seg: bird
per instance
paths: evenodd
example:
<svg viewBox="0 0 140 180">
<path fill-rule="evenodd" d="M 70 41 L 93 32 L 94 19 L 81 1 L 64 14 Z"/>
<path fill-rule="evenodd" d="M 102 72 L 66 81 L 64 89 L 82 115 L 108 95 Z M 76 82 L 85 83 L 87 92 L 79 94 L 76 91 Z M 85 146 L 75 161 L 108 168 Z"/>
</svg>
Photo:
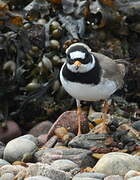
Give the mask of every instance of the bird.
<svg viewBox="0 0 140 180">
<path fill-rule="evenodd" d="M 82 42 L 77 42 L 72 44 L 67 48 L 65 52 L 66 56 L 66 61 L 62 66 L 60 72 L 60 80 L 62 85 L 66 92 L 74 98 L 75 98 L 77 106 L 78 131 L 78 135 L 82 134 L 81 133 L 81 122 L 80 118 L 81 114 L 81 101 L 95 101 L 106 100 L 119 89 L 123 88 L 125 72 L 125 68 L 124 64 L 119 63 L 113 59 L 107 56 L 97 52 L 92 52 L 91 48 L 86 44 Z"/>
</svg>

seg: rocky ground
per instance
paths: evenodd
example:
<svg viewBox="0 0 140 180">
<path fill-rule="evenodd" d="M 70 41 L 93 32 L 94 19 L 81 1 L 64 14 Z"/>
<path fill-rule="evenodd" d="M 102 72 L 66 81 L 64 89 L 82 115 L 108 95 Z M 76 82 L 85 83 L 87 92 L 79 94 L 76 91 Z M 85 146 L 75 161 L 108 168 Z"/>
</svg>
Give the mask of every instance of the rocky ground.
<svg viewBox="0 0 140 180">
<path fill-rule="evenodd" d="M 71 180 L 140 180 L 140 92 L 140 65 L 139 61 L 140 55 L 140 0 L 94 0 L 28 0 L 24 1 L 10 0 L 0 0 L 0 180 Z M 65 50 L 71 43 L 80 41 L 88 44 L 93 51 L 102 53 L 114 59 L 124 59 L 128 70 L 126 74 L 124 88 L 114 94 L 111 98 L 109 111 L 107 117 L 106 129 L 99 131 L 99 129 L 102 125 L 102 110 L 103 102 L 94 102 L 92 103 L 82 102 L 83 113 L 81 118 L 82 122 L 82 134 L 77 137 L 77 121 L 75 101 L 65 92 L 59 81 L 59 71 L 62 65 L 65 61 Z"/>
</svg>

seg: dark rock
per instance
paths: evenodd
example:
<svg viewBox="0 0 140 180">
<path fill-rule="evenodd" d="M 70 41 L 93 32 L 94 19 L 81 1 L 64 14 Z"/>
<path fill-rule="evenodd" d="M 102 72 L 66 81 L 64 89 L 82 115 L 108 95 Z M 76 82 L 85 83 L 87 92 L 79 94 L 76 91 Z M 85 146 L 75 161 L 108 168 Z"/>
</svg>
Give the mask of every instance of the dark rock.
<svg viewBox="0 0 140 180">
<path fill-rule="evenodd" d="M 50 121 L 45 121 L 41 122 L 35 126 L 31 129 L 30 128 L 29 134 L 31 134 L 37 137 L 37 136 L 48 133 L 49 129 L 51 128 L 52 124 Z"/>
<path fill-rule="evenodd" d="M 87 134 L 82 134 L 73 138 L 69 143 L 69 146 L 76 148 L 84 148 L 89 149 L 95 146 L 98 147 L 107 147 L 104 144 L 104 142 L 107 137 L 107 135 L 105 134 L 97 134 L 89 133 Z"/>
<path fill-rule="evenodd" d="M 0 127 L 0 141 L 1 141 L 5 143 L 13 139 L 14 138 L 15 138 L 21 135 L 21 130 L 17 123 L 13 121 L 9 120 L 7 122 L 7 127 L 5 128 Z"/>
<path fill-rule="evenodd" d="M 66 148 L 66 149 L 48 148 L 50 149 L 43 150 L 39 150 L 39 151 L 35 153 L 35 158 L 36 156 L 37 161 L 41 161 L 42 163 L 46 163 L 50 164 L 54 161 L 60 159 L 65 159 L 70 160 L 76 163 L 80 167 L 84 168 L 88 166 L 94 166 L 96 162 L 96 160 L 91 157 L 92 152 L 89 150 L 74 148 L 69 148 L 71 149 Z"/>
<path fill-rule="evenodd" d="M 48 139 L 54 135 L 54 130 L 59 127 L 63 127 L 69 130 L 69 132 L 76 134 L 77 134 L 78 126 L 77 115 L 76 111 L 67 111 L 65 112 L 59 116 L 55 123 L 53 125 L 48 133 Z M 87 120 L 86 113 L 82 112 L 84 113 L 82 113 L 81 122 L 82 133 L 86 133 L 89 132 L 88 124 Z"/>
<path fill-rule="evenodd" d="M 132 124 L 132 127 L 138 131 L 140 131 L 140 120 L 137 121 Z"/>
</svg>

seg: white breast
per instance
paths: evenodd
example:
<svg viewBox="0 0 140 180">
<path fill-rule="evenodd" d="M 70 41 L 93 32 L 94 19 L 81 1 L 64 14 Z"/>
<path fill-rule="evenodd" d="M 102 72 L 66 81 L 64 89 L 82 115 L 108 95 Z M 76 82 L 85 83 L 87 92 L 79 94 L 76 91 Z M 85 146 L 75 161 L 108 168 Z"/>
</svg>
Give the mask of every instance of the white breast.
<svg viewBox="0 0 140 180">
<path fill-rule="evenodd" d="M 101 82 L 97 85 L 82 84 L 75 82 L 68 81 L 63 78 L 62 74 L 62 70 L 61 69 L 60 75 L 60 79 L 62 84 L 64 88 L 70 95 L 76 99 L 88 101 L 97 101 L 109 98 L 111 94 L 112 95 L 117 89 L 117 87 L 115 83 L 116 82 L 106 79 L 101 79 Z"/>
</svg>

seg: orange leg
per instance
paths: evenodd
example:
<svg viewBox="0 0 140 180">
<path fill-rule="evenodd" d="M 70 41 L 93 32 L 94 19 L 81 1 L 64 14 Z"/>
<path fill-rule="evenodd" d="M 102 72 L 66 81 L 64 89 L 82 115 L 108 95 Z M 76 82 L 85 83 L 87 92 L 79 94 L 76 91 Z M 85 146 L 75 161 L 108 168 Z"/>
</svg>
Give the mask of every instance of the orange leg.
<svg viewBox="0 0 140 180">
<path fill-rule="evenodd" d="M 106 123 L 107 118 L 107 114 L 109 110 L 109 105 L 111 104 L 107 103 L 109 102 L 105 100 L 104 103 L 102 112 L 103 112 L 102 118 L 104 123 Z"/>
<path fill-rule="evenodd" d="M 104 104 L 102 112 L 103 113 L 101 117 L 102 123 L 97 127 L 98 128 L 93 131 L 96 133 L 107 133 L 108 132 L 107 123 L 108 117 L 107 119 L 107 114 L 109 110 L 109 105 L 107 101 L 105 101 Z"/>
<path fill-rule="evenodd" d="M 76 135 L 80 135 L 81 133 L 81 105 L 79 100 L 76 100 L 77 104 L 77 113 L 78 127 L 78 134 Z"/>
</svg>

